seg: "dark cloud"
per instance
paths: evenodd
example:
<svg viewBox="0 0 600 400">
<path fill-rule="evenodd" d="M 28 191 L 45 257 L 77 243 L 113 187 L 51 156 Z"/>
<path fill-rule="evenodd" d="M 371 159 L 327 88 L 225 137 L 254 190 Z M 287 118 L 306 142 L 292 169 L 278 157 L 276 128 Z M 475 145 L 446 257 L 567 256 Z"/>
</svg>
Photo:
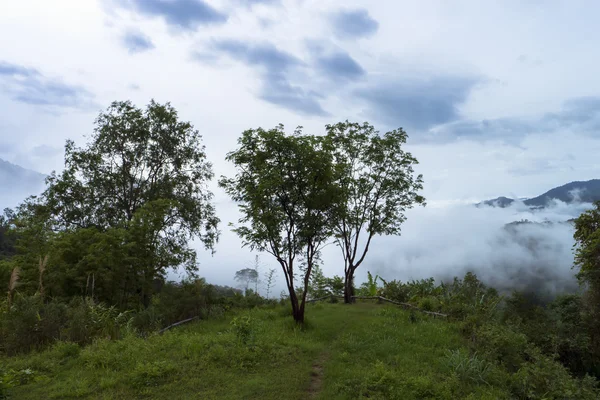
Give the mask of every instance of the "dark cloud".
<svg viewBox="0 0 600 400">
<path fill-rule="evenodd" d="M 213 42 L 214 49 L 222 53 L 224 53 L 237 60 L 253 66 L 258 66 L 268 71 L 273 72 L 277 71 L 284 72 L 295 66 L 301 65 L 304 63 L 294 56 L 277 48 L 271 44 L 267 43 L 252 44 L 236 40 L 222 40 Z"/>
<path fill-rule="evenodd" d="M 122 42 L 125 47 L 131 54 L 138 53 L 150 50 L 155 47 L 150 38 L 139 32 L 129 31 L 124 34 L 122 38 Z"/>
<path fill-rule="evenodd" d="M 323 97 L 320 94 L 313 91 L 306 91 L 300 87 L 293 85 L 284 77 L 278 74 L 271 74 L 265 79 L 263 88 L 260 95 L 260 98 L 270 103 L 275 104 L 292 111 L 307 115 L 322 116 L 327 116 L 328 114 L 321 106 L 318 100 Z"/>
<path fill-rule="evenodd" d="M 250 66 L 258 70 L 262 80 L 261 88 L 258 97 L 265 101 L 293 111 L 308 115 L 328 115 L 319 103 L 320 95 L 315 92 L 306 90 L 290 81 L 294 76 L 294 72 L 300 67 L 307 66 L 303 61 L 291 54 L 281 50 L 269 43 L 249 43 L 237 40 L 221 40 L 213 42 L 212 49 L 215 55 L 224 55 Z M 192 57 L 199 61 L 212 61 L 207 52 L 193 53 Z"/>
<path fill-rule="evenodd" d="M 367 113 L 373 118 L 390 127 L 402 127 L 424 131 L 434 126 L 454 121 L 459 119 L 458 106 L 466 100 L 471 90 L 477 81 L 473 78 L 451 77 L 437 77 L 429 79 L 416 79 L 400 81 L 396 80 L 383 80 L 374 85 L 361 88 L 356 90 L 356 95 L 367 104 Z"/>
<path fill-rule="evenodd" d="M 168 25 L 186 30 L 196 30 L 199 26 L 215 24 L 224 24 L 227 20 L 227 15 L 214 8 L 202 0 L 130 0 L 129 4 L 139 12 L 148 16 L 158 17 L 163 18 Z"/>
<path fill-rule="evenodd" d="M 0 86 L 4 92 L 15 101 L 33 105 L 65 107 L 83 108 L 87 108 L 93 105 L 92 99 L 93 95 L 83 88 L 75 85 L 70 85 L 57 80 L 49 79 L 41 74 L 38 70 L 5 62 L 0 62 Z"/>
<path fill-rule="evenodd" d="M 319 54 L 316 58 L 316 67 L 326 77 L 333 80 L 352 80 L 357 79 L 365 75 L 365 70 L 347 53 L 339 51 L 331 54 Z"/>
<path fill-rule="evenodd" d="M 371 17 L 366 9 L 356 9 L 354 10 L 341 10 L 331 16 L 331 21 L 334 33 L 338 37 L 344 39 L 355 39 L 372 35 L 378 31 L 379 23 Z"/>
</svg>

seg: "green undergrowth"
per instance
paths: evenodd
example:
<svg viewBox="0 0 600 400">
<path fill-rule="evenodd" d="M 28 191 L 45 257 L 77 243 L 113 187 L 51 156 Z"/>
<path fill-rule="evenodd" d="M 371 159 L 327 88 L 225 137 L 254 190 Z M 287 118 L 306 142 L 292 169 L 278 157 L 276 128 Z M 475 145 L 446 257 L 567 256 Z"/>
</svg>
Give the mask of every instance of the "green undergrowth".
<svg viewBox="0 0 600 400">
<path fill-rule="evenodd" d="M 497 366 L 470 352 L 457 324 L 408 312 L 391 306 L 365 303 L 352 305 L 336 304 L 308 305 L 306 327 L 300 328 L 293 323 L 287 308 L 254 309 L 216 319 L 191 323 L 145 339 L 131 335 L 119 340 L 101 339 L 86 347 L 60 341 L 44 352 L 0 359 L 8 394 L 15 399 L 144 399 L 303 399 L 307 398 L 330 399 L 495 399 L 512 398 L 500 379 L 503 375 Z"/>
</svg>

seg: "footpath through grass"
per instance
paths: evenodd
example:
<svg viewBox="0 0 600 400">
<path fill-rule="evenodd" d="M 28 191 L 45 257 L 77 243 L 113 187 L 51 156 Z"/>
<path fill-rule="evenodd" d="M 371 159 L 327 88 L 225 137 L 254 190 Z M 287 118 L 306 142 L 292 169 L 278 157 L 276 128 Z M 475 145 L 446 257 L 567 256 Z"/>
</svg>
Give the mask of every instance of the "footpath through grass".
<svg viewBox="0 0 600 400">
<path fill-rule="evenodd" d="M 0 359 L 6 367 L 15 370 L 32 370 L 21 378 L 24 384 L 12 389 L 13 399 L 134 399 L 138 398 L 165 399 L 363 399 L 497 399 L 508 398 L 508 393 L 485 384 L 459 378 L 448 362 L 448 350 L 465 349 L 455 324 L 418 315 L 415 322 L 409 312 L 391 306 L 365 303 L 353 305 L 333 304 L 308 305 L 307 326 L 303 329 L 296 327 L 286 308 L 252 310 L 218 320 L 199 322 L 173 329 L 161 336 L 154 336 L 144 339 L 132 336 L 120 341 L 102 340 L 82 349 L 73 344 L 59 343 L 47 351 L 20 357 Z"/>
</svg>

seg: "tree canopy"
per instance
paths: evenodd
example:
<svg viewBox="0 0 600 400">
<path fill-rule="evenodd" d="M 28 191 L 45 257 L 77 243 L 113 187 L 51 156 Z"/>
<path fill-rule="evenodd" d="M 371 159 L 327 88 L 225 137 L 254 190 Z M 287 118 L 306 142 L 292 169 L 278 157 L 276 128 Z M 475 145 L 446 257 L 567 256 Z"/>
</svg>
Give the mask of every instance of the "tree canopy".
<svg viewBox="0 0 600 400">
<path fill-rule="evenodd" d="M 92 275 L 98 291 L 100 282 L 110 280 L 111 291 L 121 287 L 124 293 L 137 293 L 147 300 L 153 280 L 162 277 L 169 268 L 182 266 L 190 273 L 197 271 L 196 253 L 188 244 L 192 238 L 199 238 L 207 249 L 213 249 L 218 237 L 218 220 L 212 201 L 213 195 L 206 184 L 213 178 L 212 165 L 207 161 L 199 132 L 188 122 L 180 121 L 176 110 L 168 103 L 161 105 L 152 100 L 143 110 L 126 101 L 113 103 L 95 120 L 95 127 L 85 147 L 77 147 L 73 141 L 67 141 L 65 148 L 65 168 L 60 174 L 52 173 L 41 196 L 31 198 L 19 207 L 15 220 L 23 243 L 28 247 L 23 253 L 30 256 L 26 263 L 50 253 L 48 272 L 50 278 L 58 267 L 71 273 L 62 274 L 64 289 L 73 286 L 86 294 L 89 290 L 88 278 Z"/>
<path fill-rule="evenodd" d="M 227 159 L 235 165 L 237 172 L 234 178 L 222 178 L 219 183 L 239 206 L 242 216 L 234 230 L 241 238 L 244 246 L 249 246 L 252 250 L 265 251 L 273 255 L 282 268 L 290 297 L 295 320 L 302 323 L 304 319 L 304 306 L 311 271 L 322 247 L 331 235 L 330 222 L 333 206 L 339 197 L 337 187 L 333 184 L 334 168 L 328 143 L 320 137 L 303 135 L 300 127 L 291 135 L 286 135 L 282 125 L 270 130 L 258 129 L 245 131 L 238 140 L 239 148 L 228 154 Z M 298 297 L 294 278 L 301 277 L 302 289 Z"/>
<path fill-rule="evenodd" d="M 336 242 L 342 251 L 345 269 L 345 300 L 350 303 L 353 292 L 353 284 L 354 272 L 363 262 L 368 252 L 372 240 L 375 235 L 400 235 L 402 224 L 406 218 L 404 212 L 418 204 L 425 205 L 425 198 L 418 193 L 423 187 L 422 175 L 415 175 L 413 166 L 419 163 L 417 159 L 403 149 L 408 136 L 403 129 L 394 130 L 381 135 L 368 123 L 359 124 L 346 121 L 333 125 L 326 125 L 327 133 L 326 137 L 335 163 L 336 182 L 341 193 L 341 198 L 337 205 L 332 228 L 335 234 Z"/>
</svg>

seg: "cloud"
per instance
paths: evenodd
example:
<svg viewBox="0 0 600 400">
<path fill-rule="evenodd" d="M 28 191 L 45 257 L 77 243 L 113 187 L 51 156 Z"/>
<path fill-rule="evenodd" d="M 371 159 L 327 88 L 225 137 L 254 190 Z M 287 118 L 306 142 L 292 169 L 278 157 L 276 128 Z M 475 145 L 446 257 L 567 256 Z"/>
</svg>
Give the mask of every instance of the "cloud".
<svg viewBox="0 0 600 400">
<path fill-rule="evenodd" d="M 318 99 L 323 98 L 319 93 L 312 91 L 307 91 L 297 85 L 293 85 L 284 77 L 277 74 L 272 74 L 265 80 L 263 89 L 260 98 L 271 103 L 302 114 L 314 116 L 325 116 L 330 115 L 322 108 Z"/>
<path fill-rule="evenodd" d="M 133 31 L 127 31 L 122 37 L 122 42 L 123 44 L 130 54 L 138 53 L 150 50 L 155 47 L 150 38 L 142 33 Z"/>
<path fill-rule="evenodd" d="M 234 0 L 239 4 L 244 5 L 250 7 L 261 4 L 262 5 L 271 5 L 280 4 L 282 0 Z"/>
<path fill-rule="evenodd" d="M 458 108 L 467 98 L 477 80 L 473 78 L 442 76 L 426 79 L 419 78 L 400 80 L 390 78 L 382 80 L 375 84 L 359 88 L 354 92 L 366 103 L 368 115 L 389 127 L 400 127 L 419 130 L 426 130 L 434 126 L 451 122 L 460 119 Z"/>
<path fill-rule="evenodd" d="M 341 10 L 336 13 L 331 15 L 331 22 L 334 33 L 338 38 L 345 39 L 356 39 L 373 35 L 379 29 L 379 23 L 371 17 L 366 9 L 357 9 L 353 10 Z"/>
<path fill-rule="evenodd" d="M 250 43 L 232 39 L 227 40 L 217 40 L 212 43 L 212 49 L 218 54 L 223 54 L 235 60 L 257 69 L 262 79 L 261 87 L 258 97 L 265 101 L 304 115 L 323 116 L 328 114 L 322 107 L 319 101 L 321 97 L 317 92 L 303 89 L 300 85 L 290 82 L 291 77 L 296 69 L 306 66 L 303 61 L 291 54 L 281 50 L 269 43 Z M 212 61 L 210 55 L 205 53 L 194 53 L 193 57 L 200 61 Z"/>
<path fill-rule="evenodd" d="M 533 291 L 543 297 L 550 297 L 560 292 L 577 290 L 577 284 L 573 263 L 573 227 L 565 221 L 578 215 L 591 205 L 555 202 L 553 207 L 539 211 L 533 211 L 516 205 L 505 209 L 487 207 L 476 208 L 471 205 L 417 208 L 407 213 L 408 218 L 403 227 L 403 237 L 388 237 L 376 238 L 362 268 L 361 277 L 368 270 L 373 274 L 377 273 L 385 279 L 399 279 L 403 281 L 433 277 L 439 281 L 451 279 L 455 276 L 463 276 L 468 271 L 475 272 L 484 282 L 506 292 L 513 290 Z M 506 224 L 525 219 L 538 224 L 521 224 L 506 226 Z"/>
<path fill-rule="evenodd" d="M 237 60 L 253 66 L 257 66 L 263 68 L 267 71 L 280 71 L 284 72 L 295 66 L 301 65 L 304 63 L 294 56 L 278 49 L 273 45 L 269 43 L 252 44 L 237 40 L 219 40 L 214 42 L 214 49 L 226 54 Z"/>
<path fill-rule="evenodd" d="M 600 97 L 579 97 L 565 101 L 559 111 L 546 113 L 535 117 L 526 118 L 512 117 L 478 120 L 465 119 L 441 125 L 430 130 L 426 135 L 422 135 L 421 139 L 440 142 L 446 142 L 462 138 L 472 140 L 501 140 L 509 143 L 518 144 L 526 136 L 531 134 L 548 133 L 567 130 L 600 138 Z"/>
<path fill-rule="evenodd" d="M 228 19 L 227 15 L 214 8 L 202 0 L 130 0 L 129 5 L 142 14 L 153 17 L 160 17 L 169 25 L 176 28 L 191 31 L 196 30 L 199 26 L 208 25 L 224 24 Z"/>
<path fill-rule="evenodd" d="M 42 106 L 67 107 L 78 108 L 88 108 L 93 106 L 92 99 L 93 95 L 83 88 L 79 86 L 67 84 L 55 79 L 50 79 L 44 76 L 36 69 L 22 66 L 0 61 L 0 86 L 5 93 L 14 101 L 31 105 Z"/>
<path fill-rule="evenodd" d="M 355 80 L 364 76 L 366 72 L 347 52 L 337 51 L 329 54 L 318 54 L 316 57 L 315 64 L 318 71 L 331 80 Z"/>
</svg>

